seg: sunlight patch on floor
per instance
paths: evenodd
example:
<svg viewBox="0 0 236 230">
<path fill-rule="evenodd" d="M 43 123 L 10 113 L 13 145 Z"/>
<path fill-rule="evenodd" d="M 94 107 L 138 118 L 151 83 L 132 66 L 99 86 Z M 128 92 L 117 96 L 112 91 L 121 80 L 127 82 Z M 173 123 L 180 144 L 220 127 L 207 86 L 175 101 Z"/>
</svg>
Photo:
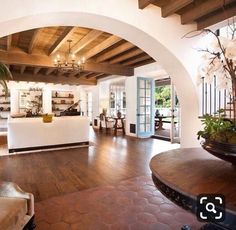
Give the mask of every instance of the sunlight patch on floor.
<svg viewBox="0 0 236 230">
<path fill-rule="evenodd" d="M 180 144 L 176 143 L 172 144 L 170 142 L 157 139 L 154 139 L 154 144 L 152 150 L 152 154 L 153 156 L 159 153 L 174 149 L 176 149 L 180 148 Z"/>
</svg>

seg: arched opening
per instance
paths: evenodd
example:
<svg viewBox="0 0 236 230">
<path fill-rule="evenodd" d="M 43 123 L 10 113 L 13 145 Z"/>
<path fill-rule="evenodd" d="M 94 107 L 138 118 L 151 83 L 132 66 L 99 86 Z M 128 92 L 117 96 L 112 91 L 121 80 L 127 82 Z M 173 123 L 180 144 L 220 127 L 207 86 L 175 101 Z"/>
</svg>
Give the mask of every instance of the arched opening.
<svg viewBox="0 0 236 230">
<path fill-rule="evenodd" d="M 192 147 L 198 145 L 195 135 L 199 127 L 199 123 L 197 118 L 198 114 L 198 103 L 194 85 L 186 69 L 180 61 L 174 54 L 158 41 L 158 39 L 140 29 L 132 24 L 132 20 L 127 22 L 118 20 L 118 19 L 93 13 L 83 12 L 61 12 L 62 7 L 56 11 L 58 11 L 59 12 L 47 13 L 48 9 L 40 13 L 35 13 L 35 15 L 27 15 L 27 13 L 23 13 L 24 17 L 17 16 L 6 21 L 2 20 L 0 30 L 0 35 L 1 37 L 6 35 L 22 31 L 40 27 L 57 26 L 55 25 L 66 26 L 79 26 L 97 29 L 117 35 L 131 42 L 143 50 L 160 63 L 163 68 L 169 73 L 176 87 L 177 93 L 178 94 L 182 109 L 181 130 L 181 142 L 183 147 Z"/>
</svg>

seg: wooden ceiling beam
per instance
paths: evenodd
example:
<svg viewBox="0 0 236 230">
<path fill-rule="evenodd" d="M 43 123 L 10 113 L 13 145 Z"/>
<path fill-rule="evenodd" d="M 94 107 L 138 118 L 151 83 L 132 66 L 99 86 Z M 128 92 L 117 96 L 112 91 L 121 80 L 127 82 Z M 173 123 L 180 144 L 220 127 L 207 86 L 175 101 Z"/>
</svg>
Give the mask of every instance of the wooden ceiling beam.
<svg viewBox="0 0 236 230">
<path fill-rule="evenodd" d="M 9 51 L 11 47 L 12 39 L 12 35 L 8 35 L 6 41 L 6 51 Z"/>
<path fill-rule="evenodd" d="M 83 77 L 84 77 L 90 74 L 90 72 L 76 71 L 75 71 L 71 73 L 70 72 L 69 77 L 77 77 L 77 78 L 82 76 Z"/>
<path fill-rule="evenodd" d="M 147 7 L 149 5 L 155 3 L 155 0 L 140 0 L 138 1 L 139 9 L 143 9 Z"/>
<path fill-rule="evenodd" d="M 144 61 L 151 58 L 150 57 L 150 56 L 146 54 L 144 55 L 140 55 L 131 59 L 132 60 L 128 60 L 124 62 L 122 62 L 122 66 L 123 65 L 127 66 L 132 65 L 138 62 Z"/>
<path fill-rule="evenodd" d="M 55 68 L 54 64 L 52 59 L 46 55 L 39 55 L 31 54 L 31 55 L 23 53 L 18 52 L 12 52 L 0 51 L 0 61 L 6 64 L 21 65 L 22 65 L 45 68 Z M 113 65 L 105 63 L 100 63 L 86 62 L 83 70 L 86 71 L 110 74 L 128 76 L 133 76 L 134 73 L 133 68 L 121 66 L 122 65 Z"/>
<path fill-rule="evenodd" d="M 28 73 L 24 73 L 26 74 L 22 75 L 16 72 L 12 71 L 13 79 L 13 81 L 26 81 L 41 82 L 58 84 L 62 84 L 81 85 L 96 85 L 96 80 L 93 80 L 79 79 L 75 77 L 70 77 L 70 78 L 63 76 L 58 76 L 52 75 L 46 76 L 43 74 L 39 74 L 35 75 Z"/>
<path fill-rule="evenodd" d="M 104 75 L 104 73 L 93 73 L 87 76 L 86 75 L 86 79 L 94 78 Z"/>
<path fill-rule="evenodd" d="M 34 76 L 35 75 L 38 74 L 41 69 L 41 67 L 35 67 L 33 71 Z"/>
<path fill-rule="evenodd" d="M 149 59 L 142 61 L 136 63 L 131 66 L 134 68 L 145 65 L 155 62 L 152 58 L 149 58 Z"/>
<path fill-rule="evenodd" d="M 192 9 L 185 12 L 181 15 L 181 23 L 184 24 L 191 23 L 197 19 L 201 18 L 202 17 L 219 9 L 223 9 L 223 6 L 231 3 L 236 0 L 224 0 L 226 1 L 218 0 L 207 0 L 209 1 L 204 1 L 196 5 Z"/>
<path fill-rule="evenodd" d="M 72 47 L 72 53 L 76 54 L 78 52 L 93 41 L 103 33 L 103 31 L 99 31 L 94 29 L 95 30 L 92 30 L 80 40 Z"/>
<path fill-rule="evenodd" d="M 28 53 L 31 54 L 32 54 L 33 48 L 37 42 L 37 41 L 39 37 L 38 34 L 39 36 L 40 29 L 35 29 L 28 48 Z"/>
<path fill-rule="evenodd" d="M 25 64 L 24 66 L 23 64 L 20 69 L 20 73 L 23 74 L 26 68 Z"/>
<path fill-rule="evenodd" d="M 156 0 L 152 3 L 155 5 L 159 7 L 163 7 L 164 5 L 168 4 L 169 0 Z"/>
<path fill-rule="evenodd" d="M 132 43 L 126 42 L 121 45 L 101 55 L 97 58 L 96 57 L 96 62 L 102 62 L 107 60 L 111 58 L 128 50 L 134 47 L 135 47 Z"/>
<path fill-rule="evenodd" d="M 65 43 L 68 39 L 74 32 L 76 28 L 77 27 L 66 27 L 64 31 L 50 48 L 48 52 L 48 55 L 52 55 L 54 53 L 61 47 L 63 43 Z"/>
<path fill-rule="evenodd" d="M 48 76 L 49 75 L 56 69 L 54 68 L 48 68 L 45 74 Z"/>
<path fill-rule="evenodd" d="M 177 0 L 173 1 L 169 1 L 168 4 L 164 5 L 161 9 L 162 13 L 162 17 L 166 17 L 171 15 L 175 13 L 179 10 L 191 3 L 195 1 L 193 0 Z"/>
<path fill-rule="evenodd" d="M 121 66 L 123 65 L 113 65 L 105 63 L 99 63 L 87 62 L 86 64 L 85 62 L 84 69 L 86 71 L 88 71 L 100 73 L 104 73 L 114 75 L 131 76 L 135 75 L 134 74 L 134 70 L 132 68 Z"/>
<path fill-rule="evenodd" d="M 110 61 L 108 62 L 111 64 L 115 64 L 123 61 L 133 57 L 137 55 L 141 54 L 144 52 L 140 49 L 138 48 L 136 49 L 135 47 L 135 49 L 131 51 L 131 49 L 129 52 L 117 57 L 116 57 Z"/>
<path fill-rule="evenodd" d="M 200 30 L 208 27 L 213 25 L 217 23 L 225 20 L 235 16 L 236 14 L 236 2 L 225 7 L 224 10 L 220 10 L 215 12 L 214 14 L 207 17 L 204 17 L 199 20 L 197 20 L 197 29 Z"/>
<path fill-rule="evenodd" d="M 79 78 L 84 78 L 92 73 L 90 72 L 82 72 L 81 74 L 81 72 L 77 74 L 76 77 Z"/>
<path fill-rule="evenodd" d="M 96 77 L 97 80 L 105 78 L 111 75 L 106 74 L 103 74 L 103 75 Z"/>
<path fill-rule="evenodd" d="M 91 58 L 96 55 L 108 48 L 122 40 L 122 39 L 114 35 L 111 36 L 102 42 L 98 45 L 93 48 L 84 54 L 84 57 L 87 59 Z"/>
</svg>

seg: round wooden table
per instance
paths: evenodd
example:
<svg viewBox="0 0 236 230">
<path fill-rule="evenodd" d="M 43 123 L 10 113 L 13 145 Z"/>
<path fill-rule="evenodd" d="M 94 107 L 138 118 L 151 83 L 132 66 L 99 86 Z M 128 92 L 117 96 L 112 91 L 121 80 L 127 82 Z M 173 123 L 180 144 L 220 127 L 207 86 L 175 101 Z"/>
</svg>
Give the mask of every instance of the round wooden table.
<svg viewBox="0 0 236 230">
<path fill-rule="evenodd" d="M 226 217 L 224 221 L 215 225 L 215 228 L 212 228 L 212 224 L 210 229 L 236 229 L 236 167 L 229 163 L 213 156 L 201 148 L 186 148 L 184 149 L 177 149 L 164 152 L 153 157 L 150 163 L 150 166 L 152 173 L 153 180 L 158 189 L 167 197 L 181 207 L 196 214 L 197 196 L 200 194 L 221 194 L 225 196 L 226 208 Z"/>
</svg>

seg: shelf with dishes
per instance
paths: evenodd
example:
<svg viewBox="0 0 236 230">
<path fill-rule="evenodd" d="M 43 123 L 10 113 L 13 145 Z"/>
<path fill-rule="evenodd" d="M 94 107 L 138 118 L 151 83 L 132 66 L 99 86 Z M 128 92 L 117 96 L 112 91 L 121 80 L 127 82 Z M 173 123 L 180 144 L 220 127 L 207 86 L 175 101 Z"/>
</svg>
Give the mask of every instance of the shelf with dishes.
<svg viewBox="0 0 236 230">
<path fill-rule="evenodd" d="M 70 106 L 74 104 L 74 93 L 73 95 L 72 91 L 52 91 L 52 112 L 57 114 L 58 113 L 64 111 Z"/>
<path fill-rule="evenodd" d="M 52 101 L 52 104 L 55 105 L 70 105 L 74 104 L 74 101 L 68 102 L 63 102 L 59 103 Z"/>
<path fill-rule="evenodd" d="M 10 105 L 10 94 L 6 95 L 4 94 L 4 90 L 2 89 L 0 93 L 0 119 L 7 119 L 8 116 L 11 110 Z"/>
<path fill-rule="evenodd" d="M 73 94 L 72 96 L 59 96 L 55 97 L 57 96 L 52 96 L 52 98 L 56 98 L 61 99 L 62 98 L 67 99 L 65 98 L 73 99 L 74 98 Z"/>
</svg>

